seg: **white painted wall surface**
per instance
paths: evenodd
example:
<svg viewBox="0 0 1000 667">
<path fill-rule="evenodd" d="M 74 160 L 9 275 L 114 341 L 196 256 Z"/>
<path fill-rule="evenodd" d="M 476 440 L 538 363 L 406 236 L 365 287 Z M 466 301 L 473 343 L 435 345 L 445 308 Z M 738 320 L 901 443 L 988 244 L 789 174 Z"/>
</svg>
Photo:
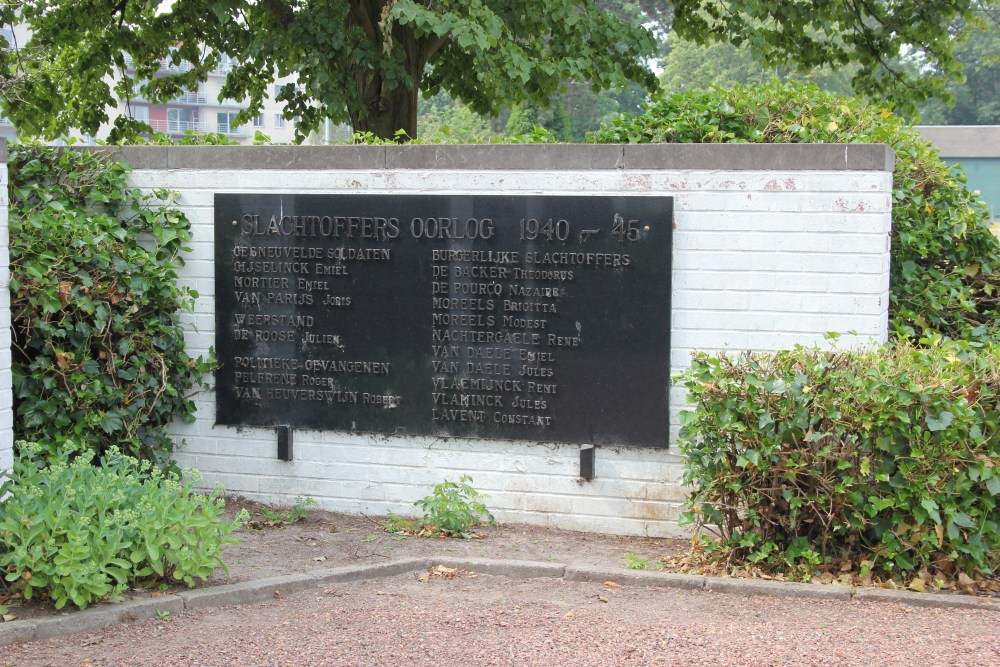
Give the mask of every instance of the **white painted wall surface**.
<svg viewBox="0 0 1000 667">
<path fill-rule="evenodd" d="M 428 170 L 282 170 L 136 169 L 131 181 L 142 188 L 167 187 L 180 191 L 180 204 L 194 225 L 194 243 L 182 278 L 200 293 L 193 315 L 184 317 L 193 354 L 205 354 L 214 343 L 213 197 L 215 193 L 317 193 L 436 194 L 518 193 L 552 195 L 670 194 L 675 197 L 673 276 L 672 367 L 686 367 L 692 350 L 769 350 L 800 344 L 824 344 L 823 333 L 856 331 L 838 344 L 885 342 L 887 330 L 891 174 L 887 171 L 645 170 L 610 169 L 591 171 L 466 171 L 435 168 Z M 221 482 L 229 491 L 264 501 L 291 504 L 297 496 L 313 496 L 325 509 L 373 515 L 416 512 L 411 504 L 443 479 L 470 473 L 477 489 L 492 496 L 488 504 L 499 520 L 606 533 L 663 536 L 684 533 L 676 524 L 684 494 L 679 485 L 681 466 L 675 447 L 665 450 L 621 446 L 597 448 L 594 481 L 579 480 L 577 445 L 294 431 L 294 462 L 278 461 L 274 430 L 215 426 L 214 393 L 197 396 L 198 422 L 172 428 L 183 442 L 175 456 L 180 466 L 200 469 L 207 487 Z M 672 439 L 684 399 L 682 390 L 672 389 L 670 414 Z"/>
<path fill-rule="evenodd" d="M 8 202 L 8 170 L 6 162 L 6 144 L 0 139 L 0 153 L 5 157 L 0 162 L 0 472 L 9 471 L 13 464 L 13 413 L 11 359 L 11 331 L 9 279 L 10 275 L 9 264 Z"/>
</svg>

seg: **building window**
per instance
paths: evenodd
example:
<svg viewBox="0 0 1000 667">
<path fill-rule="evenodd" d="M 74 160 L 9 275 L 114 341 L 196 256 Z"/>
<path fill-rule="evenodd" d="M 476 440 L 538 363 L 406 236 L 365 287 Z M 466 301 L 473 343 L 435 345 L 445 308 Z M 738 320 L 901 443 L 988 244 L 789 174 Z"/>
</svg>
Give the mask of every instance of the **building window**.
<svg viewBox="0 0 1000 667">
<path fill-rule="evenodd" d="M 237 59 L 222 53 L 220 56 L 218 69 L 216 70 L 225 73 L 229 72 L 238 65 Z"/>
<path fill-rule="evenodd" d="M 133 119 L 146 123 L 149 123 L 149 107 L 145 106 L 129 105 L 128 110 L 128 116 Z"/>
<path fill-rule="evenodd" d="M 188 130 L 199 130 L 198 126 L 196 112 L 190 109 L 167 108 L 167 131 L 173 133 L 182 133 Z"/>
<path fill-rule="evenodd" d="M 275 113 L 275 123 L 274 125 L 275 129 L 283 129 L 285 124 L 285 119 L 281 113 Z"/>
<path fill-rule="evenodd" d="M 217 115 L 218 133 L 223 134 L 234 135 L 239 134 L 239 127 L 236 123 L 236 118 L 239 112 L 218 112 Z"/>
<path fill-rule="evenodd" d="M 255 128 L 265 128 L 265 123 L 264 114 L 262 113 L 257 115 L 254 119 L 253 124 Z"/>
</svg>

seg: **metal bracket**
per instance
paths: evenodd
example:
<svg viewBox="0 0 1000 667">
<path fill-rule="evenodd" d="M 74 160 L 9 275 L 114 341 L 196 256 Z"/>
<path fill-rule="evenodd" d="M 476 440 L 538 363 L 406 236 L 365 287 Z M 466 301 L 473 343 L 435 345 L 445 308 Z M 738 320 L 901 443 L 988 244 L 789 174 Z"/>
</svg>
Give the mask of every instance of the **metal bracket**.
<svg viewBox="0 0 1000 667">
<path fill-rule="evenodd" d="M 276 426 L 277 436 L 277 456 L 279 460 L 288 461 L 293 461 L 293 432 L 291 426 Z"/>
<path fill-rule="evenodd" d="M 580 477 L 585 480 L 592 480 L 594 477 L 595 453 L 596 447 L 592 444 L 581 445 L 580 452 Z"/>
</svg>

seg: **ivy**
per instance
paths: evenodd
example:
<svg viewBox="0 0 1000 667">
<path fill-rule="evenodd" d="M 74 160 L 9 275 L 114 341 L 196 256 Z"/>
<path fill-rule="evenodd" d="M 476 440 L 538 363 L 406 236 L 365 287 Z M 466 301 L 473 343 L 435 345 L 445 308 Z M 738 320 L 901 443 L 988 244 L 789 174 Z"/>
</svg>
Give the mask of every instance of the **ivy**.
<svg viewBox="0 0 1000 667">
<path fill-rule="evenodd" d="M 178 284 L 178 272 L 191 237 L 189 220 L 171 205 L 172 193 L 160 189 L 147 194 L 127 184 L 128 166 L 93 153 L 13 145 L 10 158 L 10 219 L 12 359 L 16 439 L 44 443 L 49 456 L 70 438 L 92 452 L 102 454 L 114 446 L 131 455 L 169 467 L 173 444 L 166 427 L 176 418 L 192 422 L 195 408 L 190 396 L 214 361 L 187 354 L 179 314 L 191 310 L 197 292 Z"/>
</svg>

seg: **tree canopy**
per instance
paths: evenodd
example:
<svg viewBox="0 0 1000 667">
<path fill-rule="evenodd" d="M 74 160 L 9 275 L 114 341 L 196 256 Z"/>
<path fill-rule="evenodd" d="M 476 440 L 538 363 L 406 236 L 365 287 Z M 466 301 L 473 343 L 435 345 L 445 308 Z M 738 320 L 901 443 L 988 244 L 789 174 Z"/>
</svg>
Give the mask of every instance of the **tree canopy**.
<svg viewBox="0 0 1000 667">
<path fill-rule="evenodd" d="M 937 99 L 931 100 L 920 108 L 921 123 L 929 124 L 968 125 L 1000 124 L 1000 20 L 1000 0 L 984 1 L 972 19 L 964 19 L 955 26 L 955 33 L 968 37 L 955 46 L 955 54 L 964 67 L 966 78 L 964 83 L 951 83 L 948 88 L 954 99 L 954 105 L 950 106 Z"/>
<path fill-rule="evenodd" d="M 7 83 L 4 110 L 24 135 L 54 138 L 73 128 L 92 133 L 118 113 L 117 100 L 135 97 L 137 89 L 149 101 L 165 102 L 196 86 L 227 57 L 236 59 L 219 97 L 239 100 L 248 106 L 239 120 L 245 122 L 257 115 L 278 78 L 295 75 L 299 83 L 283 84 L 276 98 L 286 104 L 286 118 L 298 117 L 297 131 L 302 138 L 328 118 L 387 139 L 401 129 L 415 137 L 418 94 L 445 91 L 477 113 L 489 114 L 520 101 L 543 107 L 568 82 L 584 82 L 597 91 L 638 82 L 651 90 L 657 85 L 648 63 L 658 48 L 655 37 L 670 23 L 684 39 L 745 44 L 766 64 L 795 63 L 804 68 L 859 63 L 854 90 L 884 96 L 908 106 L 934 95 L 946 95 L 945 81 L 961 77 L 961 66 L 954 56 L 950 26 L 971 13 L 973 0 L 730 0 L 675 0 L 669 4 L 644 0 L 176 0 L 37 0 L 0 5 L 0 22 L 26 25 L 33 34 L 23 53 L 0 53 L 0 74 Z M 114 137 L 134 132 L 133 121 L 117 117 Z M 922 63 L 915 71 L 895 65 L 901 54 Z M 164 62 L 175 66 L 168 76 L 161 69 Z"/>
<path fill-rule="evenodd" d="M 592 3 L 575 0 L 425 0 L 174 0 L 173 4 L 132 0 L 38 0 L 18 7 L 5 5 L 3 22 L 25 23 L 33 32 L 32 43 L 45 47 L 26 63 L 9 54 L 3 65 L 6 77 L 18 66 L 30 70 L 21 94 L 7 101 L 6 110 L 22 131 L 52 138 L 73 127 L 91 132 L 108 119 L 114 98 L 127 99 L 137 83 L 145 99 L 164 102 L 203 81 L 226 54 L 237 60 L 220 95 L 249 104 L 243 121 L 256 116 L 275 79 L 297 73 L 299 84 L 284 84 L 276 98 L 286 103 L 286 117 L 299 117 L 298 132 L 303 136 L 329 118 L 387 138 L 401 128 L 414 137 L 418 92 L 445 90 L 480 114 L 496 111 L 501 103 L 526 101 L 542 105 L 567 80 L 588 81 L 597 88 L 620 87 L 633 80 L 654 88 L 656 80 L 644 62 L 656 49 L 652 32 Z M 158 75 L 163 60 L 180 67 L 170 77 Z"/>
<path fill-rule="evenodd" d="M 702 44 L 713 41 L 749 46 L 756 59 L 768 66 L 795 63 L 803 72 L 824 66 L 859 65 L 851 81 L 854 92 L 893 101 L 904 112 L 914 111 L 916 104 L 933 97 L 951 99 L 947 89 L 948 81 L 963 80 L 963 66 L 953 51 L 963 36 L 954 31 L 954 25 L 964 17 L 972 17 L 982 0 L 793 0 L 778 2 L 767 0 L 733 0 L 723 3 L 713 0 L 674 0 L 674 30 L 682 37 Z"/>
<path fill-rule="evenodd" d="M 773 79 L 816 83 L 821 89 L 846 95 L 853 93 L 850 82 L 857 65 L 833 69 L 828 67 L 816 68 L 809 72 L 798 72 L 793 66 L 781 65 L 766 67 L 756 60 L 747 44 L 736 46 L 730 43 L 712 43 L 702 45 L 682 39 L 672 32 L 667 39 L 666 53 L 661 61 L 660 84 L 665 94 L 669 94 L 713 87 L 730 87 L 737 84 L 746 85 L 765 85 Z"/>
</svg>

